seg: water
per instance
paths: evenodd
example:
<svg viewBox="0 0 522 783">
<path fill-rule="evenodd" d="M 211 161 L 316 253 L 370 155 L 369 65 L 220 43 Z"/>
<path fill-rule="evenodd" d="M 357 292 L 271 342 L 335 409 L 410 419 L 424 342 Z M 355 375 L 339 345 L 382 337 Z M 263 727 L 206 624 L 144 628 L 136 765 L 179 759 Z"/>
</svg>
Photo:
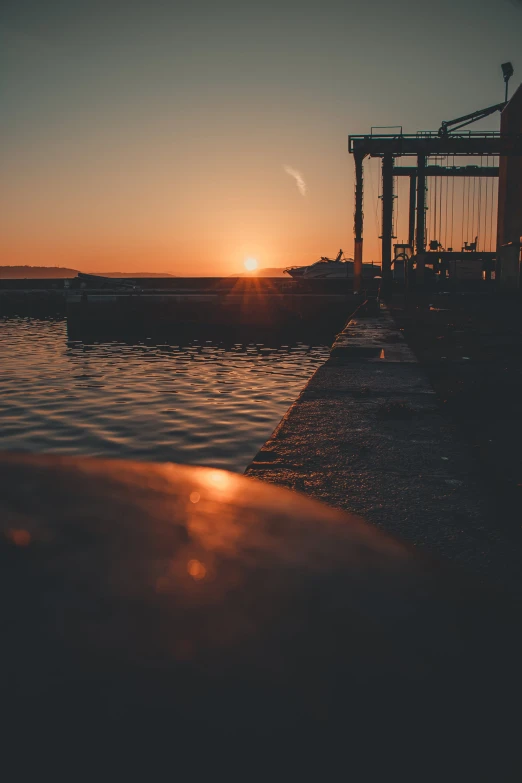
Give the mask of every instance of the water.
<svg viewBox="0 0 522 783">
<path fill-rule="evenodd" d="M 187 346 L 115 343 L 89 344 L 67 341 L 65 321 L 20 319 L 0 320 L 0 449 L 164 461 L 208 465 L 242 472 L 268 437 L 315 370 L 328 356 L 328 347 L 298 344 L 271 349 L 258 344 L 223 346 L 213 343 L 191 343 Z"/>
</svg>

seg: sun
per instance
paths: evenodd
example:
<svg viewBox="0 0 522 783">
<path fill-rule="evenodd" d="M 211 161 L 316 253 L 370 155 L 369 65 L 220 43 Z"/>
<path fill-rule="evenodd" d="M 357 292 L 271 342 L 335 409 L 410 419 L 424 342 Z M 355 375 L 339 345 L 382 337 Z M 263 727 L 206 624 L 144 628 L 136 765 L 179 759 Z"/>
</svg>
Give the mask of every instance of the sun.
<svg viewBox="0 0 522 783">
<path fill-rule="evenodd" d="M 255 271 L 258 267 L 258 262 L 256 259 L 252 258 L 247 258 L 244 262 L 244 266 L 247 271 Z"/>
</svg>

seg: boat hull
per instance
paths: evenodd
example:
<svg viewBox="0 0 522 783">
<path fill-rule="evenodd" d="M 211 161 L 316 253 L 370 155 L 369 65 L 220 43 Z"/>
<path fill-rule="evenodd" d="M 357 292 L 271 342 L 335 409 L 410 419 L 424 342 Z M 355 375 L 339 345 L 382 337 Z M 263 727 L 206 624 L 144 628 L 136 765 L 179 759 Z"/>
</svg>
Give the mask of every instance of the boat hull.
<svg viewBox="0 0 522 783">
<path fill-rule="evenodd" d="M 336 262 L 332 261 L 300 267 L 290 267 L 284 270 L 286 274 L 295 279 L 308 280 L 353 280 L 354 275 L 353 266 L 353 262 Z M 363 265 L 362 272 L 363 279 L 371 279 L 380 274 L 380 267 L 373 265 Z"/>
</svg>

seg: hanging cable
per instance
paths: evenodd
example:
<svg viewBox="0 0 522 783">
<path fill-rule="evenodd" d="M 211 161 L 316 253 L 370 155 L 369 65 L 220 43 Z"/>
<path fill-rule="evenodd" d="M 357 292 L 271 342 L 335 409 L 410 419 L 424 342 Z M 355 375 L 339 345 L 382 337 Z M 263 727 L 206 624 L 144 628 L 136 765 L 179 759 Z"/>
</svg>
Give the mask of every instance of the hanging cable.
<svg viewBox="0 0 522 783">
<path fill-rule="evenodd" d="M 490 182 L 490 177 L 488 177 L 488 189 L 487 193 L 486 216 L 486 231 L 488 231 L 489 243 L 489 247 L 490 253 L 493 246 L 493 238 L 491 235 L 491 228 L 488 229 L 488 222 L 490 218 L 491 213 L 493 209 L 493 191 L 495 184 L 491 177 L 491 185 Z M 490 159 L 488 154 L 487 160 L 488 162 L 488 167 L 490 164 Z"/>
<path fill-rule="evenodd" d="M 366 180 L 369 184 L 371 198 L 372 208 L 371 212 L 374 223 L 374 231 L 375 231 L 377 223 L 376 224 L 377 212 L 377 203 L 375 197 L 373 178 L 373 168 L 371 165 L 372 160 L 370 159 L 369 165 L 366 174 Z M 373 206 L 376 210 L 374 212 Z"/>
<path fill-rule="evenodd" d="M 437 229 L 438 225 L 438 204 L 439 182 L 440 178 L 435 176 L 434 181 L 433 206 L 433 240 L 438 242 L 438 233 Z M 439 159 L 438 156 L 435 160 L 435 165 L 439 166 Z"/>
<path fill-rule="evenodd" d="M 394 176 L 393 181 L 392 206 L 393 204 L 392 213 L 392 240 L 396 239 L 398 218 L 398 178 Z"/>
<path fill-rule="evenodd" d="M 437 177 L 437 182 L 435 198 L 436 198 L 436 214 L 435 237 L 434 237 L 437 242 L 440 243 L 440 191 L 442 182 L 441 177 Z M 438 160 L 438 165 L 442 164 L 441 163 L 442 159 Z"/>
<path fill-rule="evenodd" d="M 490 177 L 488 176 L 485 183 L 485 225 L 486 237 L 487 249 L 489 253 L 491 250 L 491 235 L 488 230 L 489 204 L 489 181 Z M 489 167 L 489 156 L 487 159 L 487 167 Z"/>
<path fill-rule="evenodd" d="M 439 244 L 442 244 L 442 187 L 444 183 L 444 177 L 440 177 L 439 200 L 439 237 L 438 235 Z M 443 161 L 443 158 L 441 158 L 441 165 Z"/>
<path fill-rule="evenodd" d="M 464 244 L 465 222 L 465 193 L 466 181 L 465 177 L 462 181 L 462 205 L 461 224 L 461 228 L 462 240 L 461 244 L 463 249 Z"/>
<path fill-rule="evenodd" d="M 475 208 L 474 204 L 475 194 L 475 178 L 470 178 L 469 186 L 470 198 L 470 227 L 468 239 L 468 243 L 472 243 L 474 239 L 474 228 Z"/>
<path fill-rule="evenodd" d="M 478 182 L 478 211 L 477 230 L 477 234 L 480 240 L 482 240 L 481 234 L 482 232 L 482 179 L 481 175 Z M 481 155 L 481 170 L 483 159 Z M 478 243 L 477 245 L 477 251 L 478 249 Z"/>
<path fill-rule="evenodd" d="M 381 217 L 382 211 L 379 205 L 382 201 L 382 188 L 381 165 L 381 158 L 376 158 L 375 175 L 377 182 L 377 187 L 378 199 L 376 213 L 376 228 L 378 252 L 378 259 L 380 266 L 382 263 L 382 243 L 379 241 L 381 232 Z"/>
<path fill-rule="evenodd" d="M 431 212 L 431 229 L 430 238 L 432 241 L 435 237 L 436 212 L 436 177 L 433 177 L 432 183 Z"/>
<path fill-rule="evenodd" d="M 370 183 L 372 202 L 374 206 L 374 210 L 372 210 L 372 214 L 374 217 L 374 236 L 376 237 L 378 250 L 378 257 L 377 259 L 380 264 L 381 244 L 379 241 L 379 210 L 380 188 L 381 179 L 379 175 L 378 164 L 375 166 L 375 159 L 371 160 L 372 165 L 370 169 L 368 178 Z M 374 179 L 377 174 L 377 183 L 374 185 Z M 375 197 L 375 193 L 377 193 L 377 198 Z"/>
<path fill-rule="evenodd" d="M 464 238 L 464 243 L 469 243 L 469 227 L 470 205 L 470 185 L 469 178 L 465 177 L 464 181 L 465 185 L 465 202 L 466 200 L 465 209 Z"/>
<path fill-rule="evenodd" d="M 488 178 L 488 187 L 489 191 L 488 204 L 488 210 L 486 214 L 486 226 L 488 226 L 488 222 L 490 222 L 493 208 L 493 193 L 495 185 L 493 177 L 491 181 L 489 185 L 490 178 Z M 493 239 L 491 226 L 489 226 L 489 250 L 492 251 L 493 249 Z M 488 167 L 490 164 L 490 159 L 488 155 Z"/>
<path fill-rule="evenodd" d="M 467 216 L 466 241 L 469 245 L 470 239 L 470 225 L 471 209 L 470 205 L 471 197 L 471 185 L 470 178 L 466 178 L 467 182 Z"/>
<path fill-rule="evenodd" d="M 497 225 L 498 203 L 498 184 L 495 188 L 495 182 L 493 180 L 492 193 L 492 202 L 490 216 L 490 230 L 492 249 L 496 253 L 497 241 Z M 493 159 L 493 165 L 498 166 L 499 161 L 495 156 Z M 493 222 L 493 217 L 495 213 L 495 225 Z M 498 178 L 496 181 L 498 183 Z"/>
<path fill-rule="evenodd" d="M 425 200 L 425 223 L 426 239 L 429 234 L 429 187 L 428 183 L 430 178 L 426 177 L 425 182 L 425 193 L 426 191 Z M 429 159 L 427 159 L 427 164 L 429 163 Z M 417 203 L 417 207 L 419 210 L 419 206 Z"/>
<path fill-rule="evenodd" d="M 432 235 L 433 233 L 432 239 L 437 241 L 437 215 L 438 193 L 438 177 L 434 177 L 433 196 L 433 230 Z"/>
<path fill-rule="evenodd" d="M 428 248 L 430 240 L 431 242 L 433 230 L 432 226 L 433 222 L 433 197 L 434 181 L 432 177 L 426 177 L 427 197 L 427 221 L 428 225 L 427 240 L 427 244 Z M 432 160 L 428 158 L 428 163 L 431 167 L 432 163 Z"/>
<path fill-rule="evenodd" d="M 444 203 L 445 207 L 444 224 L 444 228 L 443 245 L 445 251 L 447 248 L 447 237 L 448 215 L 448 194 L 449 178 L 447 175 L 445 178 L 445 194 Z M 446 167 L 450 166 L 449 165 L 449 158 L 446 158 Z"/>
<path fill-rule="evenodd" d="M 488 188 L 489 178 L 487 175 L 483 183 L 482 192 L 482 205 L 483 215 L 484 237 L 483 245 L 485 250 L 488 251 L 488 236 L 487 225 L 488 207 L 487 203 L 488 195 Z M 488 165 L 488 157 L 486 157 L 484 164 L 486 168 Z"/>
<path fill-rule="evenodd" d="M 394 219 L 392 227 L 392 238 L 397 239 L 398 234 L 399 214 L 399 191 L 398 189 L 399 177 L 394 177 L 393 194 L 395 201 L 396 207 L 393 211 L 393 215 Z"/>
<path fill-rule="evenodd" d="M 490 192 L 489 217 L 489 230 L 491 247 L 491 251 L 494 252 L 496 248 L 496 243 L 493 228 L 493 216 L 495 199 L 496 181 L 497 181 L 494 177 L 491 181 Z M 495 157 L 492 160 L 492 165 L 495 166 Z"/>
<path fill-rule="evenodd" d="M 450 247 L 453 248 L 453 220 L 455 204 L 455 177 L 451 177 L 451 212 L 450 217 L 451 221 L 450 242 Z M 455 168 L 455 154 L 453 157 L 453 168 Z"/>
</svg>

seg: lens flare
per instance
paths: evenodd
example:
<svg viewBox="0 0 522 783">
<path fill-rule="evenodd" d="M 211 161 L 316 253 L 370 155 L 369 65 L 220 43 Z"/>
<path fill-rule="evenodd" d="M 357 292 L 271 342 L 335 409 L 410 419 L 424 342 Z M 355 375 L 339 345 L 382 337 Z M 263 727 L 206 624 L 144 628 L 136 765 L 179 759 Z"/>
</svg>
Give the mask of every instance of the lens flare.
<svg viewBox="0 0 522 783">
<path fill-rule="evenodd" d="M 193 559 L 188 562 L 187 566 L 187 570 L 190 576 L 197 581 L 203 580 L 205 578 L 207 571 L 206 567 L 198 560 Z"/>
</svg>

